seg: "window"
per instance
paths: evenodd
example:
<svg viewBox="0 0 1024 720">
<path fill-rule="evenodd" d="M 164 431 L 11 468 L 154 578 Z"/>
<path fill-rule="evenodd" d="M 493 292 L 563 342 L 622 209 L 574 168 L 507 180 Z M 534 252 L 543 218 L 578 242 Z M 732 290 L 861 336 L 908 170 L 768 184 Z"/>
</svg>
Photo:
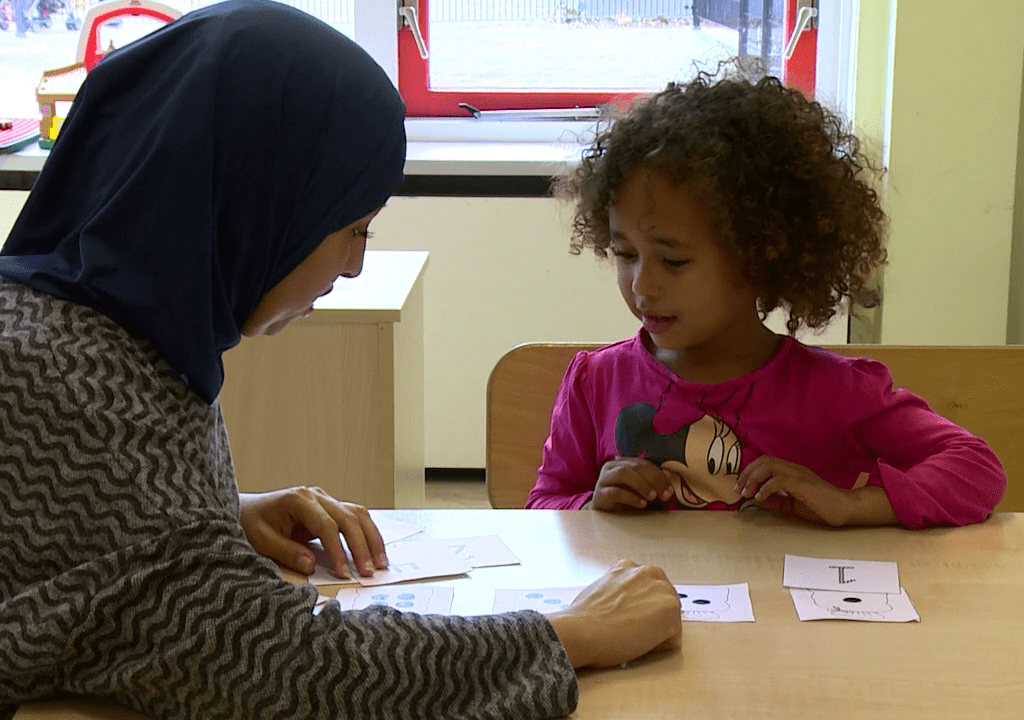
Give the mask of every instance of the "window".
<svg viewBox="0 0 1024 720">
<path fill-rule="evenodd" d="M 412 117 L 467 117 L 466 105 L 482 110 L 538 108 L 591 108 L 605 102 L 628 99 L 663 88 L 669 80 L 691 77 L 695 68 L 714 69 L 719 61 L 735 56 L 759 58 L 768 74 L 789 75 L 789 83 L 812 95 L 814 91 L 817 33 L 813 3 L 808 0 L 404 0 L 405 5 L 414 9 L 422 44 L 416 40 L 409 11 L 398 39 L 398 83 Z M 790 61 L 782 60 L 788 41 L 798 23 L 802 29 Z"/>
<path fill-rule="evenodd" d="M 738 55 L 761 57 L 769 71 L 808 93 L 827 89 L 825 100 L 851 115 L 848 99 L 855 51 L 857 0 L 829 0 L 820 14 L 812 16 L 815 0 L 285 0 L 290 4 L 321 18 L 359 42 L 379 61 L 401 90 L 411 117 L 469 117 L 461 102 L 482 110 L 520 108 L 587 108 L 616 99 L 626 99 L 662 88 L 667 81 L 689 75 L 694 63 L 711 68 L 720 59 Z M 74 63 L 81 20 L 97 0 L 36 0 L 33 11 L 37 26 L 26 38 L 16 38 L 13 24 L 0 34 L 0 117 L 39 117 L 35 91 L 43 72 Z M 101 42 L 118 46 L 154 28 L 154 20 L 127 16 L 104 31 Z M 422 59 L 410 28 L 397 29 L 401 2 L 417 10 L 417 22 L 430 57 Z M 790 60 L 783 60 L 782 54 L 802 16 L 807 16 Z M 165 0 L 187 11 L 218 0 Z M 39 24 L 44 14 L 50 25 Z M 819 27 L 825 41 L 818 42 Z"/>
<path fill-rule="evenodd" d="M 17 0 L 0 0 L 0 8 L 7 25 L 0 33 L 0 117 L 38 117 L 40 112 L 35 93 L 43 72 L 72 65 L 76 60 L 82 22 L 89 10 L 100 4 L 100 0 L 37 0 L 31 4 L 25 37 L 19 37 L 14 10 Z M 142 16 L 121 16 L 104 23 L 99 28 L 99 45 L 104 48 L 119 47 L 153 30 L 162 22 Z M 353 0 L 286 0 L 285 4 L 297 7 L 324 20 L 349 36 L 353 36 Z M 165 4 L 177 7 L 183 12 L 213 4 L 219 0 L 159 0 Z"/>
</svg>

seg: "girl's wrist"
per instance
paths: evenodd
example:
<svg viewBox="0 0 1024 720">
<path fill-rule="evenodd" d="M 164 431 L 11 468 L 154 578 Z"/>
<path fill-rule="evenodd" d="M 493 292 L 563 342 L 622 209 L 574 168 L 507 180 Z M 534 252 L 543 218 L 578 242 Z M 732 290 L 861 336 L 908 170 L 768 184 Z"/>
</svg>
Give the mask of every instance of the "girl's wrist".
<svg viewBox="0 0 1024 720">
<path fill-rule="evenodd" d="M 884 488 L 877 486 L 866 486 L 848 491 L 846 512 L 843 525 L 898 525 L 899 521 L 892 507 Z"/>
</svg>

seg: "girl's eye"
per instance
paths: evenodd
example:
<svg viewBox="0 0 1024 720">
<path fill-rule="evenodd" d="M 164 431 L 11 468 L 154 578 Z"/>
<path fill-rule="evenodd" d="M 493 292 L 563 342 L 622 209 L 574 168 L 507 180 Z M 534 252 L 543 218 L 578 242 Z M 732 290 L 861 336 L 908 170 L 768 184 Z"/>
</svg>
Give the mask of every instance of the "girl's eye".
<svg viewBox="0 0 1024 720">
<path fill-rule="evenodd" d="M 354 237 L 361 237 L 367 240 L 371 239 L 375 234 L 367 229 L 353 228 L 352 233 Z"/>
<path fill-rule="evenodd" d="M 676 269 L 680 268 L 689 263 L 689 260 L 674 260 L 666 258 L 665 257 L 664 262 L 667 266 L 671 268 Z"/>
<path fill-rule="evenodd" d="M 611 252 L 614 257 L 619 258 L 626 260 L 634 259 L 636 256 L 636 254 L 625 250 L 612 247 Z"/>
</svg>

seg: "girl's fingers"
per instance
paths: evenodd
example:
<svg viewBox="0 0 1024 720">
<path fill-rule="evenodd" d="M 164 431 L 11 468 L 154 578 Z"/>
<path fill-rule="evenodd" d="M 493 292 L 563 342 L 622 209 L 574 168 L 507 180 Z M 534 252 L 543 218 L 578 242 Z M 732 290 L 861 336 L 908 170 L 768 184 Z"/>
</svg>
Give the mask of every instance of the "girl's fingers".
<svg viewBox="0 0 1024 720">
<path fill-rule="evenodd" d="M 646 500 L 636 494 L 633 490 L 618 486 L 608 486 L 595 493 L 595 506 L 599 509 L 613 510 L 621 508 L 634 509 L 644 509 L 648 504 Z"/>
</svg>

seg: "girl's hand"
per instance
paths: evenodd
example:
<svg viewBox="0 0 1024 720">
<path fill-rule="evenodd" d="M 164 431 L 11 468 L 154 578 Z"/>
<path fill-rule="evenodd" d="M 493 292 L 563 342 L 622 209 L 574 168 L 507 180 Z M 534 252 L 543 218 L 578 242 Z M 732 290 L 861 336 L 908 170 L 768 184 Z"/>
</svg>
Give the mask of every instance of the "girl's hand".
<svg viewBox="0 0 1024 720">
<path fill-rule="evenodd" d="M 740 474 L 735 487 L 735 491 L 748 498 L 753 497 L 761 507 L 786 515 L 799 517 L 807 521 L 834 526 L 851 525 L 890 525 L 900 523 L 883 487 L 869 486 L 849 490 L 835 487 L 803 466 L 769 456 L 761 456 L 750 463 Z"/>
<path fill-rule="evenodd" d="M 680 602 L 677 593 L 662 569 L 654 566 L 641 566 L 629 561 L 619 561 L 612 569 L 581 591 L 568 609 L 548 616 L 574 667 L 614 667 L 654 650 L 679 648 L 682 628 Z"/>
<path fill-rule="evenodd" d="M 388 566 L 383 540 L 365 507 L 336 500 L 320 488 L 297 487 L 266 493 L 240 494 L 240 521 L 250 543 L 256 551 L 299 573 L 310 575 L 314 568 L 314 557 L 306 542 L 319 537 L 332 563 L 334 572 L 341 578 L 349 578 L 348 559 L 339 537 L 339 532 L 344 536 L 358 571 L 365 576 L 372 575 L 375 568 L 382 569 Z"/>
<path fill-rule="evenodd" d="M 674 494 L 671 482 L 673 474 L 644 459 L 619 457 L 607 462 L 602 466 L 593 496 L 590 502 L 593 509 L 612 512 L 630 509 L 644 509 L 654 500 L 668 501 Z"/>
<path fill-rule="evenodd" d="M 852 498 L 852 491 L 838 488 L 825 481 L 808 469 L 800 465 L 766 455 L 753 460 L 740 474 L 734 489 L 744 498 L 754 498 L 761 507 L 786 515 L 799 517 L 807 521 L 834 526 L 846 525 L 849 520 L 847 510 Z"/>
</svg>

